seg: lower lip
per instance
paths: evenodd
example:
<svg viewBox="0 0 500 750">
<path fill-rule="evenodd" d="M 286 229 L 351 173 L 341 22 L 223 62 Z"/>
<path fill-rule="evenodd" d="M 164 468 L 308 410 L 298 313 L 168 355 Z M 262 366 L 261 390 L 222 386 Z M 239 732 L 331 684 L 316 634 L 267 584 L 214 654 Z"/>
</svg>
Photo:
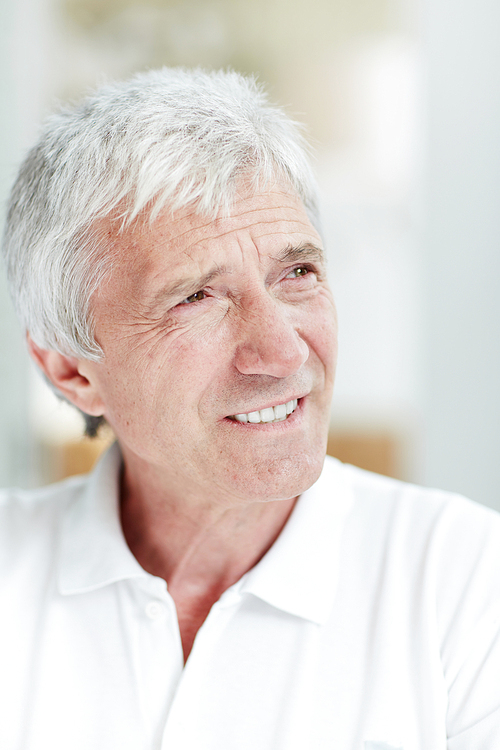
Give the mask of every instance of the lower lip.
<svg viewBox="0 0 500 750">
<path fill-rule="evenodd" d="M 305 397 L 303 397 L 298 399 L 298 403 L 296 408 L 285 420 L 263 423 L 249 423 L 251 422 L 243 423 L 227 417 L 222 420 L 227 424 L 230 424 L 236 428 L 256 430 L 274 431 L 277 429 L 286 429 L 295 425 L 302 416 L 304 405 Z"/>
</svg>

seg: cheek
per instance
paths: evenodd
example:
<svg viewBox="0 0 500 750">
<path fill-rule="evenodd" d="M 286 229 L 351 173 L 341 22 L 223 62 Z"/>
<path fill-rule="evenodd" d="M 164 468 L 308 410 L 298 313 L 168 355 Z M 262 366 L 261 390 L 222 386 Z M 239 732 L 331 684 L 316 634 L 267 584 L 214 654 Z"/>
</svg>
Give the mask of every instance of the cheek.
<svg viewBox="0 0 500 750">
<path fill-rule="evenodd" d="M 337 357 L 338 343 L 337 312 L 334 303 L 330 295 L 326 293 L 317 299 L 309 312 L 308 339 L 311 346 L 320 360 L 326 367 L 335 369 Z"/>
<path fill-rule="evenodd" d="M 191 406 L 197 408 L 205 393 L 212 390 L 228 367 L 231 357 L 231 347 L 226 332 L 217 327 L 202 334 L 195 332 L 187 332 L 171 338 L 164 350 L 158 352 L 151 358 L 150 371 L 144 385 L 148 390 L 154 409 L 162 405 L 174 412 Z"/>
</svg>

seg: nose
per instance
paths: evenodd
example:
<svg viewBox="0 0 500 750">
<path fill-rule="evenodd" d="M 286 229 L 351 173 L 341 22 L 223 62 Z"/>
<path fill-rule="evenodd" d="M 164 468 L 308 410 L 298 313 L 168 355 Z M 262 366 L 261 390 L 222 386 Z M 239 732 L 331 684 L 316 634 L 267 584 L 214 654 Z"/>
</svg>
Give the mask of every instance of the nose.
<svg viewBox="0 0 500 750">
<path fill-rule="evenodd" d="M 309 348 L 294 325 L 293 316 L 287 306 L 270 298 L 266 299 L 261 298 L 243 311 L 240 320 L 240 341 L 235 353 L 235 366 L 241 374 L 260 374 L 283 378 L 296 373 L 309 357 Z"/>
</svg>

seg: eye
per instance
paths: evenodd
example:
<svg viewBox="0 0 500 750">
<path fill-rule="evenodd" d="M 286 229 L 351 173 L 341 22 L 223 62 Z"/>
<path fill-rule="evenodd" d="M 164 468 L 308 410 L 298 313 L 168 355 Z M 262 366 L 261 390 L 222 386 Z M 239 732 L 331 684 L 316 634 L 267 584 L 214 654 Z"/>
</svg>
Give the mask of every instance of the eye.
<svg viewBox="0 0 500 750">
<path fill-rule="evenodd" d="M 286 278 L 288 278 L 292 277 L 293 278 L 299 278 L 305 276 L 311 272 L 311 268 L 307 266 L 298 266 L 290 271 Z"/>
<path fill-rule="evenodd" d="M 189 296 L 183 300 L 180 304 L 189 304 L 203 300 L 206 296 L 205 292 L 203 291 L 197 291 L 197 292 Z"/>
</svg>

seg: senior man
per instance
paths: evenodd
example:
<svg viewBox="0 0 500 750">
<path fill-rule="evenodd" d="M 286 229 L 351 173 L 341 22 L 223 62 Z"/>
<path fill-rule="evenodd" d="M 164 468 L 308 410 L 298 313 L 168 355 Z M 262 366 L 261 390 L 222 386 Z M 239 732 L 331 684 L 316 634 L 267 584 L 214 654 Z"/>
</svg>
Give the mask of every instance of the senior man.
<svg viewBox="0 0 500 750">
<path fill-rule="evenodd" d="M 86 414 L 89 431 L 105 418 L 118 439 L 91 475 L 37 491 L 5 491 L 1 511 L 2 659 L 1 750 L 327 750 L 498 750 L 500 746 L 500 525 L 498 515 L 458 497 L 401 484 L 324 458 L 337 343 L 335 306 L 328 285 L 310 167 L 296 126 L 250 81 L 235 74 L 162 69 L 99 90 L 80 105 L 53 116 L 24 162 L 12 193 L 4 245 L 13 298 L 27 332 L 29 351 L 56 391 Z"/>
</svg>

